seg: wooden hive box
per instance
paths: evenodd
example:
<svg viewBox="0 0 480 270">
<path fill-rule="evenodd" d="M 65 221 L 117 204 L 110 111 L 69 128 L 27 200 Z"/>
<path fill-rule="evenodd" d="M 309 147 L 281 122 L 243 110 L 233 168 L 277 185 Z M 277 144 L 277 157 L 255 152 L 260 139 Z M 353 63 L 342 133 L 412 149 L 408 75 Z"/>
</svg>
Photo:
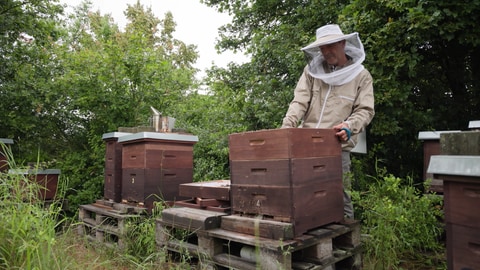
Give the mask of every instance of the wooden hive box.
<svg viewBox="0 0 480 270">
<path fill-rule="evenodd" d="M 477 209 L 480 204 L 480 156 L 474 156 L 460 155 L 456 156 L 442 155 L 432 156 L 428 171 L 444 181 L 444 207 L 447 237 L 447 259 L 448 269 L 476 269 L 480 263 L 480 213 Z"/>
<path fill-rule="evenodd" d="M 118 141 L 122 144 L 122 201 L 146 204 L 145 205 L 148 209 L 152 209 L 154 201 L 172 201 L 186 199 L 179 196 L 179 185 L 183 183 L 188 183 L 193 181 L 193 146 L 198 141 L 198 137 L 192 135 L 171 133 L 141 132 L 134 134 L 120 137 Z"/>
<path fill-rule="evenodd" d="M 119 203 L 121 201 L 122 179 L 122 145 L 118 142 L 118 138 L 127 135 L 131 135 L 131 133 L 119 132 L 112 132 L 103 134 L 102 139 L 104 140 L 106 148 L 105 155 L 105 161 L 104 184 L 104 199 Z"/>
<path fill-rule="evenodd" d="M 61 171 L 58 169 L 32 169 L 28 170 L 10 169 L 8 173 L 14 174 L 18 174 L 23 175 L 31 181 L 35 181 L 39 186 L 38 194 L 38 198 L 42 200 L 51 200 L 55 199 L 58 187 L 59 176 Z"/>
<path fill-rule="evenodd" d="M 423 144 L 423 180 L 431 179 L 431 183 L 429 189 L 431 191 L 439 194 L 443 194 L 443 181 L 440 179 L 433 178 L 433 174 L 427 172 L 430 161 L 431 156 L 436 155 L 441 155 L 440 137 L 442 133 L 461 132 L 458 130 L 454 130 L 452 131 L 422 131 L 418 133 L 418 138 Z"/>
<path fill-rule="evenodd" d="M 233 213 L 241 215 L 258 215 L 275 220 L 293 223 L 295 235 L 299 235 L 311 229 L 333 222 L 341 221 L 343 217 L 343 193 L 341 159 L 341 146 L 333 130 L 329 129 L 306 129 L 289 128 L 285 129 L 268 130 L 231 134 L 229 139 L 230 153 L 231 187 L 231 203 Z"/>
<path fill-rule="evenodd" d="M 239 161 L 244 160 L 248 161 L 269 160 L 316 157 L 327 156 L 341 156 L 341 151 L 340 144 L 333 130 L 329 129 L 297 128 L 287 128 L 283 129 L 278 129 L 255 131 L 240 133 L 230 134 L 229 139 L 229 159 L 232 161 Z"/>
</svg>

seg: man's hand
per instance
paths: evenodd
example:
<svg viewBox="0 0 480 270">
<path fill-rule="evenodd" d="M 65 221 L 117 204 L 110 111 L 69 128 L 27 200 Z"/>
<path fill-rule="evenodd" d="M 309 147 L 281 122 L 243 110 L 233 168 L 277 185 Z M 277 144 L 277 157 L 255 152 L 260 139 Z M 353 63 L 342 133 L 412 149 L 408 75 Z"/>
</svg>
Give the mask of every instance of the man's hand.
<svg viewBox="0 0 480 270">
<path fill-rule="evenodd" d="M 336 133 L 335 135 L 339 138 L 340 141 L 347 141 L 350 139 L 351 135 L 351 129 L 350 131 L 348 124 L 345 122 L 343 122 L 333 127 Z"/>
</svg>

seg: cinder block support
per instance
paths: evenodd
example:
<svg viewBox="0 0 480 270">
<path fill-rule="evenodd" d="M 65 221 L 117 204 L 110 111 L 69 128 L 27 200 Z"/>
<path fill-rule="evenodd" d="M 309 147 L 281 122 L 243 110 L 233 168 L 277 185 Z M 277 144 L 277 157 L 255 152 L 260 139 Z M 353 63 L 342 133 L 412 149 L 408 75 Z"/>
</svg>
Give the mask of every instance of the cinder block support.
<svg viewBox="0 0 480 270">
<path fill-rule="evenodd" d="M 257 263 L 259 263 L 261 269 L 292 269 L 292 262 L 291 253 L 287 251 L 283 252 L 274 252 L 270 250 L 262 248 L 261 248 L 259 253 L 259 257 Z"/>
<path fill-rule="evenodd" d="M 222 253 L 222 241 L 219 239 L 210 237 L 203 231 L 197 231 L 199 253 L 203 254 L 208 258 L 212 258 L 216 255 Z"/>
<path fill-rule="evenodd" d="M 316 258 L 316 259 L 320 260 L 331 257 L 332 255 L 333 249 L 332 240 L 331 238 L 327 238 L 321 240 L 315 245 L 306 249 L 304 254 L 308 257 Z"/>
<path fill-rule="evenodd" d="M 155 241 L 158 246 L 163 247 L 167 245 L 171 237 L 170 234 L 170 230 L 159 221 L 161 220 L 157 220 L 156 223 Z"/>
</svg>

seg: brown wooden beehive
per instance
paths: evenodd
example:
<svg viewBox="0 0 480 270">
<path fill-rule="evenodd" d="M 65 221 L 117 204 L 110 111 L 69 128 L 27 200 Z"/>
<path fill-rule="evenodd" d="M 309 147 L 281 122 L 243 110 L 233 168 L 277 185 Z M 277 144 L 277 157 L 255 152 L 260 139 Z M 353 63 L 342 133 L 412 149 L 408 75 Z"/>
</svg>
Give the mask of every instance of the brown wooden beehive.
<svg viewBox="0 0 480 270">
<path fill-rule="evenodd" d="M 341 157 L 341 146 L 332 129 L 306 129 L 288 128 L 286 129 L 266 130 L 233 134 L 229 136 L 230 157 L 232 210 L 235 214 L 246 215 L 260 215 L 266 218 L 293 223 L 295 235 L 299 235 L 311 229 L 333 222 L 343 220 L 343 199 Z"/>
<path fill-rule="evenodd" d="M 121 202 L 122 178 L 122 145 L 118 142 L 118 138 L 127 135 L 131 135 L 131 133 L 119 132 L 112 132 L 110 133 L 103 134 L 102 139 L 104 140 L 106 148 L 105 155 L 105 161 L 104 184 L 104 197 L 106 200 L 110 200 L 117 203 Z"/>
<path fill-rule="evenodd" d="M 118 141 L 122 144 L 122 201 L 144 204 L 147 208 L 152 209 L 154 201 L 172 201 L 186 199 L 179 196 L 179 185 L 183 183 L 188 183 L 193 181 L 193 146 L 198 141 L 198 137 L 193 135 L 170 133 L 143 132 L 120 137 Z"/>
<path fill-rule="evenodd" d="M 59 177 L 61 171 L 58 169 L 32 169 L 26 170 L 14 169 L 10 169 L 9 172 L 11 174 L 17 174 L 24 175 L 25 178 L 38 184 L 38 198 L 42 200 L 52 200 L 56 198 L 57 191 L 58 187 Z"/>
</svg>

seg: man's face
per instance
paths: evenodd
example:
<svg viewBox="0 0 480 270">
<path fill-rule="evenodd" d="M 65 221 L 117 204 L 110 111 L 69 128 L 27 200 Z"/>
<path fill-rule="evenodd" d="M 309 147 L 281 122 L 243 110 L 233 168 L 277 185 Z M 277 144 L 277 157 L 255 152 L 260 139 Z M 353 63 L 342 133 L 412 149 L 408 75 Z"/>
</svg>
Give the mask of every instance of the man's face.
<svg viewBox="0 0 480 270">
<path fill-rule="evenodd" d="M 345 47 L 345 40 L 342 40 L 337 42 L 321 46 L 320 47 L 321 52 L 325 59 L 329 65 L 339 66 L 344 65 L 345 53 L 344 49 Z"/>
</svg>

